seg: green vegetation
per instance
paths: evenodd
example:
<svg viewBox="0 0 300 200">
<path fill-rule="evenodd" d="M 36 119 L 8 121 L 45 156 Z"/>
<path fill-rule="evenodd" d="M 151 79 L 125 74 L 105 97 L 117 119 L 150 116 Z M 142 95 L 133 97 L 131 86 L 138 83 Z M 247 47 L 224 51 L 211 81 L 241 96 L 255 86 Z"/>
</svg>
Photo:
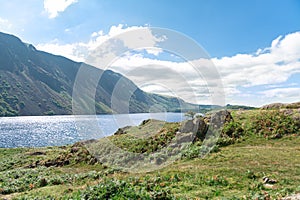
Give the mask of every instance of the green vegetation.
<svg viewBox="0 0 300 200">
<path fill-rule="evenodd" d="M 10 95 L 9 92 L 11 90 L 11 86 L 6 80 L 2 80 L 0 83 L 0 116 L 14 116 L 18 115 L 19 105 L 19 101 L 18 97 L 14 95 Z"/>
<path fill-rule="evenodd" d="M 212 152 L 204 157 L 199 158 L 199 152 L 202 147 L 202 141 L 198 140 L 191 144 L 181 152 L 181 157 L 173 163 L 164 168 L 155 171 L 142 173 L 128 173 L 100 164 L 81 142 L 71 146 L 36 148 L 0 149 L 0 198 L 9 199 L 120 199 L 266 199 L 279 199 L 291 194 L 300 192 L 300 150 L 299 146 L 300 136 L 298 120 L 299 110 L 252 110 L 250 111 L 232 111 L 233 120 L 227 122 L 222 129 L 221 136 Z M 119 148 L 132 152 L 141 153 L 149 153 L 165 147 L 167 143 L 173 140 L 179 128 L 179 123 L 165 123 L 154 120 L 147 120 L 137 127 L 128 127 L 121 129 L 113 136 L 108 137 Z M 264 175 L 278 182 L 274 184 L 264 184 L 263 179 Z"/>
<path fill-rule="evenodd" d="M 45 115 L 55 115 L 55 112 L 52 110 L 50 110 L 43 113 Z"/>
<path fill-rule="evenodd" d="M 113 144 L 122 149 L 125 149 L 130 152 L 137 153 L 146 153 L 144 152 L 151 153 L 157 151 L 165 147 L 175 136 L 176 130 L 177 132 L 180 125 L 179 123 L 167 123 L 162 121 L 154 120 L 145 120 L 140 126 L 136 127 L 125 128 L 125 130 L 119 129 L 114 136 L 108 137 Z"/>
<path fill-rule="evenodd" d="M 279 137 L 288 134 L 290 135 L 299 133 L 299 111 L 290 109 L 291 110 L 264 110 L 254 111 L 242 112 L 244 111 L 234 113 L 234 117 L 237 123 L 243 124 L 244 134 L 251 135 L 257 135 L 267 137 Z"/>
</svg>

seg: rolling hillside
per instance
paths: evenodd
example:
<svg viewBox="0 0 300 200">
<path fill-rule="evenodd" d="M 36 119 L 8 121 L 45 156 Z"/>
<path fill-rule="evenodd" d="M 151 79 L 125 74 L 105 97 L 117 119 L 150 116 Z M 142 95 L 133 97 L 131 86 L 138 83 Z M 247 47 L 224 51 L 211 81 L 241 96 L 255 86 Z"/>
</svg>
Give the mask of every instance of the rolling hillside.
<svg viewBox="0 0 300 200">
<path fill-rule="evenodd" d="M 139 112 L 172 111 L 178 112 L 184 110 L 198 110 L 198 105 L 189 104 L 180 99 L 147 93 L 141 90 L 131 81 L 122 75 L 109 70 L 104 71 L 89 65 L 82 63 L 75 62 L 62 56 L 58 56 L 37 50 L 34 46 L 24 43 L 17 37 L 0 32 L 0 116 L 37 115 L 41 115 L 72 114 L 72 100 L 73 88 L 77 73 L 80 67 L 84 67 L 86 72 L 89 72 L 90 77 L 80 83 L 83 95 L 87 97 L 79 100 L 81 108 L 78 114 L 90 114 L 89 102 L 91 97 L 95 99 L 95 109 L 97 114 L 105 113 L 135 113 Z M 90 82 L 91 78 L 98 78 L 97 75 L 102 75 L 94 96 L 89 96 Z M 112 106 L 110 102 L 114 102 L 116 106 Z M 122 89 L 114 90 L 116 86 Z"/>
</svg>

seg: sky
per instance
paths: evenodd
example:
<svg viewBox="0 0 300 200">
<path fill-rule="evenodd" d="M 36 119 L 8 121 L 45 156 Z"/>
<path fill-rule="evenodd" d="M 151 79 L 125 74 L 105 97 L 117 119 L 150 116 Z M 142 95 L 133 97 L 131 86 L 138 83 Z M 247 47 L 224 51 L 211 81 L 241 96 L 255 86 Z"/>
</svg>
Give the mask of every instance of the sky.
<svg viewBox="0 0 300 200">
<path fill-rule="evenodd" d="M 29 0 L 25 2 L 20 0 L 12 0 L 8 1 L 0 0 L 0 31 L 15 35 L 25 42 L 33 44 L 37 49 L 64 56 L 73 60 L 86 62 L 100 68 L 113 70 L 121 73 L 132 80 L 145 91 L 168 95 L 177 96 L 189 102 L 204 104 L 219 103 L 258 106 L 270 103 L 281 102 L 285 103 L 300 101 L 300 0 L 229 0 L 225 1 L 217 0 L 191 0 L 187 1 L 177 0 L 46 0 Z M 112 38 L 122 41 L 127 52 L 121 55 L 113 55 L 114 60 L 109 66 L 93 62 L 93 55 L 102 48 L 106 41 Z M 166 50 L 167 46 L 171 48 L 180 48 L 180 54 Z M 130 43 L 131 36 L 122 37 L 130 31 L 135 43 Z M 141 44 L 146 45 L 143 49 L 136 50 Z M 145 43 L 139 40 L 139 37 L 144 39 Z M 114 45 L 106 42 L 109 47 Z M 177 36 L 180 40 L 176 41 Z"/>
</svg>

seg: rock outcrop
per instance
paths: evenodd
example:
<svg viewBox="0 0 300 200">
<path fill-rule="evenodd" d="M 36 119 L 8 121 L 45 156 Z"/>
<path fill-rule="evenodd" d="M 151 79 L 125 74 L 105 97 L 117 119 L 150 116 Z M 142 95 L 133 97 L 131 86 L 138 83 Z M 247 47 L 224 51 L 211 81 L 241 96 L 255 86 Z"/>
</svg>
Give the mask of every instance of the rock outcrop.
<svg viewBox="0 0 300 200">
<path fill-rule="evenodd" d="M 204 139 L 206 133 L 208 128 L 208 125 L 207 125 L 202 117 L 201 117 L 193 119 L 184 121 L 181 126 L 179 130 L 179 132 L 184 133 L 194 133 L 197 138 Z"/>
<path fill-rule="evenodd" d="M 234 119 L 233 118 L 228 110 L 221 110 L 205 117 L 205 121 L 213 128 L 216 129 L 220 129 L 225 123 L 229 122 Z"/>
<path fill-rule="evenodd" d="M 214 129 L 220 129 L 225 123 L 229 122 L 233 119 L 230 112 L 226 110 L 222 110 L 211 114 L 211 115 L 204 117 L 200 117 L 182 122 L 179 132 L 181 133 L 193 133 L 195 138 L 202 140 L 204 139 L 209 127 L 213 128 Z M 186 135 L 187 138 L 190 138 L 190 135 Z M 181 134 L 181 137 L 185 137 L 183 136 L 185 135 Z"/>
</svg>

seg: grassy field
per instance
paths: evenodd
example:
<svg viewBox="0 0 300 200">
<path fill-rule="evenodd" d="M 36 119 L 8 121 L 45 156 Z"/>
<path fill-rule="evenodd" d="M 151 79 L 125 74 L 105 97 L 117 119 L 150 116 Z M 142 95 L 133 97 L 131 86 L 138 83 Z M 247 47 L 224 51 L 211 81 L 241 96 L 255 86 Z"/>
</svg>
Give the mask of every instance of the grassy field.
<svg viewBox="0 0 300 200">
<path fill-rule="evenodd" d="M 117 168 L 112 168 L 98 163 L 85 147 L 79 143 L 70 146 L 58 147 L 34 148 L 0 149 L 0 198 L 5 199 L 267 199 L 280 199 L 288 195 L 300 192 L 300 135 L 298 123 L 298 111 L 251 110 L 253 111 L 236 111 L 232 113 L 234 121 L 225 125 L 216 147 L 213 152 L 202 158 L 197 157 L 201 144 L 201 140 L 186 148 L 179 159 L 166 167 L 151 172 L 135 173 L 124 172 Z M 179 124 L 168 123 L 157 126 L 160 121 L 151 124 L 147 123 L 137 128 L 128 129 L 126 134 L 111 136 L 110 140 L 119 147 L 128 151 L 142 153 L 152 152 L 164 147 L 166 143 L 172 140 L 173 136 L 178 129 Z M 276 184 L 263 184 L 263 176 L 276 180 Z M 133 136 L 140 131 L 145 135 L 139 138 Z M 149 140 L 145 140 L 146 130 L 151 130 L 151 134 L 147 136 Z"/>
</svg>

